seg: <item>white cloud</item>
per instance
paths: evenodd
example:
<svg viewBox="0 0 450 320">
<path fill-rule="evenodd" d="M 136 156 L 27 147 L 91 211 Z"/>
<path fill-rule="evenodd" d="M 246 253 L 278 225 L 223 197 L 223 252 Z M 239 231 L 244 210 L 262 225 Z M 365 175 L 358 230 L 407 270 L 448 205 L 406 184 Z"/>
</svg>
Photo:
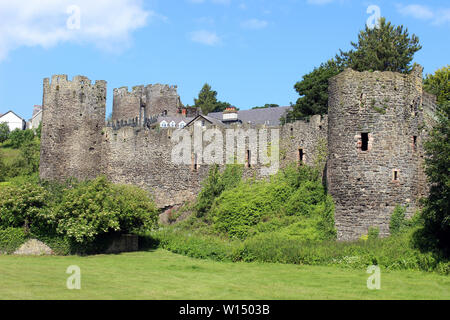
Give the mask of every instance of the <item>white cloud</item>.
<svg viewBox="0 0 450 320">
<path fill-rule="evenodd" d="M 129 44 L 131 32 L 145 26 L 150 19 L 157 19 L 168 20 L 152 11 L 145 11 L 141 0 L 117 0 L 113 1 L 103 0 L 30 0 L 22 1 L 0 0 L 0 61 L 6 57 L 10 51 L 23 46 L 39 46 L 47 48 L 63 42 L 92 43 L 102 48 L 111 49 L 122 48 Z M 69 7 L 75 5 L 80 9 L 79 29 L 74 23 L 78 19 L 70 19 L 74 12 L 68 11 Z"/>
<path fill-rule="evenodd" d="M 408 5 L 404 6 L 400 5 L 398 7 L 398 11 L 403 15 L 411 16 L 418 19 L 426 20 L 430 19 L 434 17 L 434 13 L 427 7 L 422 5 L 412 4 L 413 5 Z"/>
<path fill-rule="evenodd" d="M 264 20 L 255 19 L 251 19 L 241 23 L 241 26 L 246 29 L 262 29 L 268 26 L 268 22 Z"/>
<path fill-rule="evenodd" d="M 404 5 L 398 4 L 397 7 L 397 11 L 401 14 L 405 16 L 409 16 L 418 19 L 426 21 L 430 21 L 434 25 L 441 25 L 450 22 L 450 8 L 444 8 L 434 9 L 424 5 L 412 4 L 408 5 Z"/>
<path fill-rule="evenodd" d="M 199 30 L 190 33 L 189 36 L 191 40 L 191 41 L 202 44 L 210 46 L 215 46 L 221 43 L 221 39 L 220 38 L 215 32 L 211 32 L 206 30 Z"/>
</svg>

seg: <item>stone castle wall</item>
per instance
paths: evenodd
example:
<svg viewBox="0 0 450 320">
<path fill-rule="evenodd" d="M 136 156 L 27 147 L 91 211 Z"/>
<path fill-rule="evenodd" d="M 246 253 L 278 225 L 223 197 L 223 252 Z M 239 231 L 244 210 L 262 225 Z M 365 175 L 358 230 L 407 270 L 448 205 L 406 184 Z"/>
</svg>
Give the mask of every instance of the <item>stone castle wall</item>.
<svg viewBox="0 0 450 320">
<path fill-rule="evenodd" d="M 369 227 L 379 227 L 383 237 L 389 234 L 389 219 L 396 205 L 408 205 L 407 213 L 410 217 L 418 206 L 418 200 L 427 193 L 427 182 L 423 167 L 423 145 L 435 106 L 435 98 L 423 92 L 421 68 L 409 75 L 387 72 L 356 72 L 349 69 L 330 80 L 329 116 L 312 116 L 309 121 L 299 121 L 275 128 L 255 127 L 236 125 L 230 128 L 245 130 L 278 129 L 280 138 L 280 169 L 294 162 L 326 168 L 324 175 L 328 189 L 336 203 L 335 219 L 339 240 L 355 239 L 368 232 Z M 91 179 L 103 173 L 114 183 L 132 184 L 151 191 L 159 208 L 170 208 L 195 198 L 211 166 L 198 160 L 202 155 L 194 144 L 188 151 L 191 163 L 177 164 L 172 161 L 172 150 L 179 141 L 173 137 L 181 131 L 191 138 L 196 134 L 195 124 L 180 131 L 173 128 L 163 129 L 146 125 L 154 120 L 153 115 L 163 113 L 176 114 L 181 103 L 175 87 L 158 85 L 134 87 L 131 92 L 124 88 L 114 90 L 114 112 L 112 125 L 105 126 L 106 81 L 97 81 L 93 86 L 87 78 L 77 76 L 71 82 L 64 76 L 54 76 L 51 81 L 44 79 L 43 119 L 40 176 L 46 180 L 62 180 L 68 178 Z M 265 167 L 255 160 L 259 157 L 257 150 L 247 145 L 240 158 L 246 157 L 244 176 L 262 178 L 261 170 Z M 213 127 L 220 132 L 224 140 L 222 152 L 225 163 L 230 156 L 226 151 L 228 127 Z M 210 143 L 203 139 L 201 144 L 204 151 Z"/>
<path fill-rule="evenodd" d="M 329 123 L 328 139 L 329 147 L 329 156 L 327 168 L 328 188 L 336 203 L 335 218 L 339 239 L 353 239 L 367 233 L 369 227 L 379 227 L 381 236 L 389 235 L 389 219 L 396 205 L 408 206 L 407 212 L 410 217 L 418 206 L 418 200 L 426 194 L 426 183 L 423 172 L 424 116 L 422 105 L 422 73 L 419 68 L 409 75 L 387 72 L 356 72 L 349 69 L 330 80 Z"/>
<path fill-rule="evenodd" d="M 194 144 L 192 143 L 189 157 L 192 161 L 188 164 L 175 164 L 172 160 L 172 149 L 179 141 L 174 140 L 174 134 L 179 129 L 142 128 L 131 125 L 116 129 L 111 127 L 105 128 L 103 162 L 104 172 L 111 181 L 118 183 L 133 184 L 151 191 L 159 208 L 166 208 L 181 204 L 188 200 L 192 200 L 199 193 L 202 181 L 207 177 L 211 166 L 199 160 L 194 170 Z M 317 115 L 311 122 L 299 121 L 286 127 L 268 128 L 267 142 L 271 142 L 270 129 L 278 129 L 280 136 L 280 153 L 281 159 L 280 168 L 292 162 L 299 161 L 298 151 L 301 147 L 305 154 L 304 163 L 312 165 L 316 164 L 317 140 L 326 141 L 326 120 Z M 257 149 L 253 150 L 247 142 L 244 150 L 251 150 L 250 166 L 245 165 L 244 176 L 262 178 L 261 171 L 263 166 L 256 158 L 261 146 L 258 140 L 256 145 Z M 223 139 L 222 149 L 223 163 L 227 163 L 227 129 L 220 127 L 209 127 L 219 131 Z M 235 126 L 233 129 L 246 131 L 250 129 L 259 130 L 264 129 L 264 127 Z M 185 129 L 193 141 L 195 127 L 190 127 Z M 210 145 L 210 141 L 202 140 L 203 152 Z M 234 139 L 235 147 L 239 140 Z M 246 157 L 242 164 L 248 163 Z M 234 154 L 237 158 L 237 149 Z"/>
</svg>

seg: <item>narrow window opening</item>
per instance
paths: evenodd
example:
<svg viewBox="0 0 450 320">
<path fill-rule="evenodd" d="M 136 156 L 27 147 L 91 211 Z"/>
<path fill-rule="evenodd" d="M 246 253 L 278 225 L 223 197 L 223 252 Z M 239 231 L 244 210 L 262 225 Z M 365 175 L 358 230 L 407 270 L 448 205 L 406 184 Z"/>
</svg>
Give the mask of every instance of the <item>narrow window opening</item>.
<svg viewBox="0 0 450 320">
<path fill-rule="evenodd" d="M 298 152 L 298 160 L 300 165 L 302 165 L 304 162 L 304 151 L 303 149 L 299 149 Z"/>
<path fill-rule="evenodd" d="M 246 155 L 246 164 L 247 168 L 251 168 L 251 151 L 249 150 L 247 150 Z"/>
<path fill-rule="evenodd" d="M 192 171 L 197 172 L 198 170 L 198 161 L 197 154 L 195 153 L 193 153 L 192 158 Z"/>
<path fill-rule="evenodd" d="M 367 133 L 361 133 L 361 141 L 362 139 L 361 150 L 364 151 L 368 151 L 369 138 L 369 134 Z"/>
<path fill-rule="evenodd" d="M 413 150 L 416 151 L 417 149 L 417 136 L 413 136 Z"/>
<path fill-rule="evenodd" d="M 398 170 L 394 170 L 393 175 L 393 180 L 395 181 L 399 181 L 399 172 Z"/>
<path fill-rule="evenodd" d="M 80 93 L 80 101 L 82 104 L 85 103 L 85 94 L 84 93 Z"/>
</svg>

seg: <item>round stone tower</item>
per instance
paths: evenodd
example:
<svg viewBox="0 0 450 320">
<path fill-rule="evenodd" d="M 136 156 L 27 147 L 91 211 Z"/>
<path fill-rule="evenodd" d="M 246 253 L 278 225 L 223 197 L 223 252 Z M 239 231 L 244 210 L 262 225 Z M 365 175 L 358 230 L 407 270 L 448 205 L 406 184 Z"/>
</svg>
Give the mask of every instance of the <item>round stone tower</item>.
<svg viewBox="0 0 450 320">
<path fill-rule="evenodd" d="M 327 167 L 327 179 L 328 189 L 336 203 L 335 219 L 339 240 L 354 240 L 367 233 L 370 227 L 379 227 L 381 236 L 388 236 L 390 217 L 396 205 L 407 206 L 407 212 L 409 216 L 415 212 L 418 199 L 426 193 L 422 167 L 423 159 L 422 145 L 425 132 L 422 127 L 424 123 L 422 105 L 422 67 L 418 66 L 408 75 L 390 72 L 358 72 L 348 69 L 330 80 L 329 93 L 329 157 Z"/>
<path fill-rule="evenodd" d="M 63 181 L 67 178 L 74 177 L 81 180 L 94 178 L 101 173 L 102 153 L 102 131 L 105 124 L 106 96 L 106 81 L 97 81 L 93 85 L 88 78 L 81 76 L 75 76 L 72 81 L 67 80 L 67 75 L 54 75 L 51 80 L 46 78 L 43 85 L 43 109 L 41 141 L 40 177 L 45 180 Z"/>
</svg>

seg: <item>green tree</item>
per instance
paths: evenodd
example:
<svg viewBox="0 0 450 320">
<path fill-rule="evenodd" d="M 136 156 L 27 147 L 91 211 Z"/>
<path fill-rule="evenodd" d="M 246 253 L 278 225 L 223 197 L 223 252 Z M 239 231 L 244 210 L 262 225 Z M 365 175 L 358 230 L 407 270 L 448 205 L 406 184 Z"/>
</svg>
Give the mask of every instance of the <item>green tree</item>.
<svg viewBox="0 0 450 320">
<path fill-rule="evenodd" d="M 425 201 L 425 207 L 422 214 L 424 222 L 424 227 L 418 234 L 419 245 L 427 249 L 440 249 L 445 255 L 450 256 L 450 176 L 449 172 L 450 164 L 450 123 L 449 119 L 450 111 L 450 101 L 447 101 L 440 106 L 437 116 L 439 120 L 437 124 L 430 133 L 430 138 L 424 145 L 428 156 L 425 160 L 426 170 L 431 186 L 429 197 Z"/>
<path fill-rule="evenodd" d="M 10 132 L 9 127 L 7 123 L 0 123 L 0 143 L 2 143 L 6 141 L 9 137 Z"/>
<path fill-rule="evenodd" d="M 47 221 L 55 226 L 58 233 L 66 236 L 80 244 L 92 243 L 101 235 L 117 232 L 124 233 L 133 233 L 149 230 L 157 224 L 158 210 L 147 192 L 134 186 L 115 185 L 109 182 L 103 176 L 91 181 L 81 183 L 75 187 L 65 191 L 60 202 L 45 214 Z"/>
<path fill-rule="evenodd" d="M 410 36 L 407 28 L 402 25 L 397 27 L 393 25 L 384 18 L 380 18 L 380 27 L 370 29 L 366 24 L 365 30 L 361 31 L 358 36 L 358 43 L 350 42 L 354 49 L 347 52 L 341 52 L 342 56 L 349 67 L 357 71 L 366 71 L 370 70 L 377 71 L 390 71 L 394 72 L 407 73 L 411 71 L 412 67 L 411 63 L 415 53 L 423 47 L 419 43 L 419 38 L 414 34 Z"/>
<path fill-rule="evenodd" d="M 434 75 L 427 75 L 424 81 L 424 89 L 428 92 L 434 94 L 437 98 L 438 104 L 442 104 L 450 100 L 450 65 L 448 65 L 436 71 Z"/>
<path fill-rule="evenodd" d="M 201 90 L 199 94 L 197 99 L 194 99 L 195 107 L 200 108 L 205 115 L 206 115 L 212 112 L 221 112 L 232 105 L 226 102 L 222 102 L 217 100 L 217 92 L 213 90 L 210 85 L 206 83 Z"/>
<path fill-rule="evenodd" d="M 294 88 L 298 92 L 301 97 L 299 98 L 294 106 L 292 111 L 287 114 L 287 121 L 290 122 L 313 115 L 322 114 L 326 114 L 328 111 L 328 85 L 329 79 L 343 71 L 343 66 L 342 62 L 332 59 L 322 64 L 319 68 L 315 68 L 312 72 L 303 76 L 303 80 L 295 84 Z"/>
<path fill-rule="evenodd" d="M 408 73 L 412 68 L 411 64 L 414 54 L 422 48 L 416 35 L 409 36 L 408 30 L 402 26 L 395 27 L 384 18 L 381 18 L 380 27 L 371 29 L 366 26 L 365 30 L 360 31 L 358 38 L 358 43 L 350 42 L 354 49 L 347 52 L 340 50 L 340 54 L 335 56 L 335 58 L 328 61 L 304 76 L 302 80 L 295 85 L 295 89 L 301 96 L 293 107 L 293 111 L 289 112 L 286 119 L 288 123 L 298 119 L 317 114 L 326 114 L 328 111 L 328 82 L 330 78 L 338 74 L 348 67 L 358 71 L 390 71 Z"/>
<path fill-rule="evenodd" d="M 251 109 L 262 109 L 273 108 L 277 108 L 280 106 L 277 104 L 266 104 L 263 106 L 258 106 Z"/>
<path fill-rule="evenodd" d="M 21 130 L 17 129 L 13 131 L 12 131 L 9 136 L 10 143 L 12 148 L 17 149 L 18 149 L 25 143 L 33 140 L 35 136 L 35 134 L 33 130 Z"/>
<path fill-rule="evenodd" d="M 23 183 L 15 184 L 0 188 L 0 226 L 5 227 L 23 227 L 27 231 L 35 223 L 42 219 L 40 215 L 41 211 L 46 205 L 46 199 L 48 195 L 45 190 L 45 189 L 36 184 L 27 182 Z"/>
</svg>

